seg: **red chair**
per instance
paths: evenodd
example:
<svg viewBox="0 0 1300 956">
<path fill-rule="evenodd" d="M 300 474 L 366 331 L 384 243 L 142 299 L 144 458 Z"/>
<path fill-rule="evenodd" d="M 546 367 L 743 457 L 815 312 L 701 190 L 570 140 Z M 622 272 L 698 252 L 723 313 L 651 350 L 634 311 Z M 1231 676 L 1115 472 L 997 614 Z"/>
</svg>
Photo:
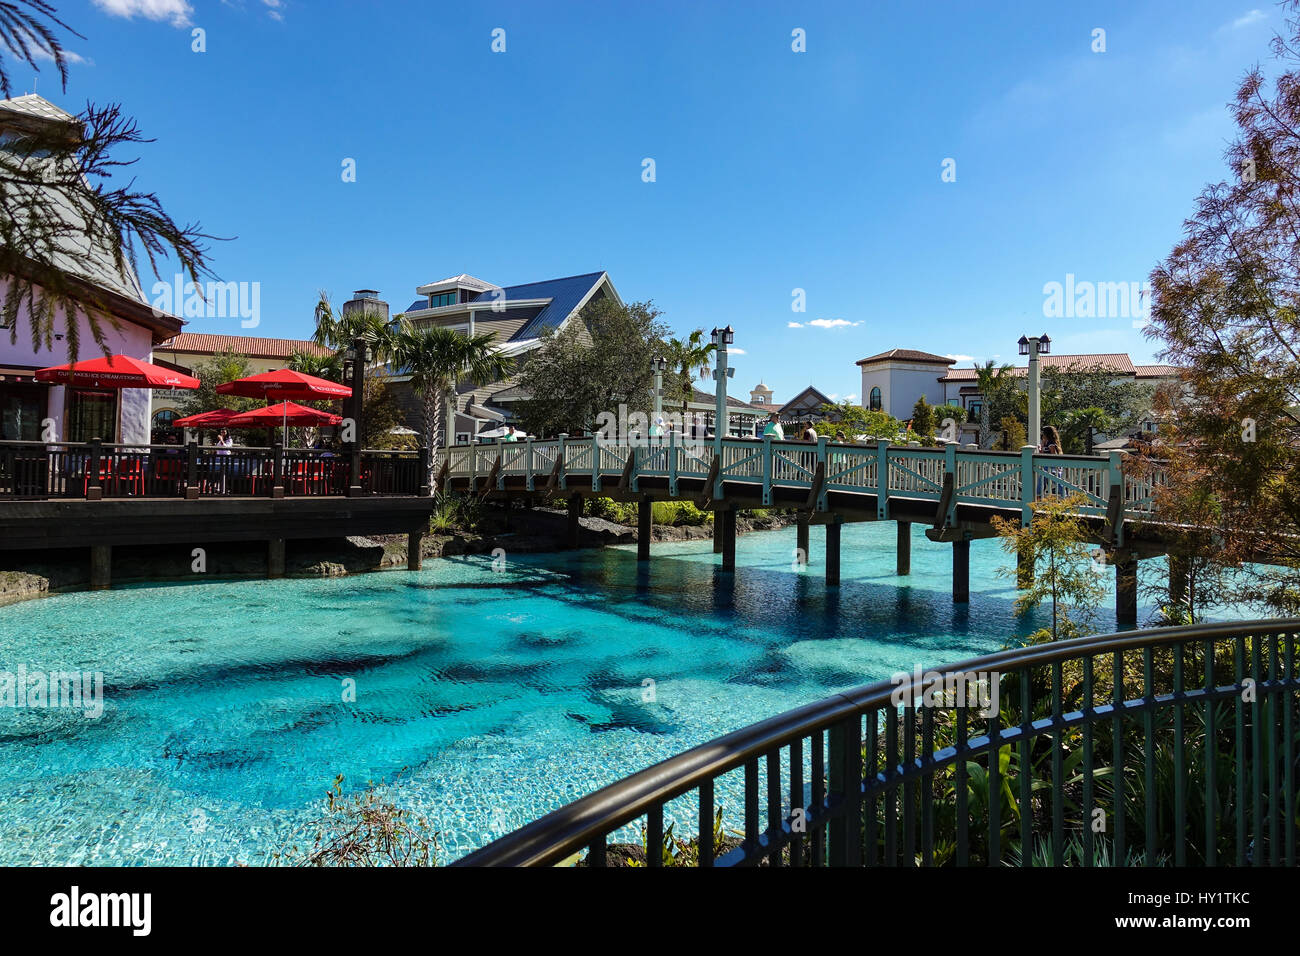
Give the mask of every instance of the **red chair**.
<svg viewBox="0 0 1300 956">
<path fill-rule="evenodd" d="M 324 483 L 325 477 L 325 463 L 321 461 L 299 461 L 294 464 L 290 477 L 290 493 L 294 493 L 296 488 L 302 495 L 310 494 L 312 486 L 320 487 Z"/>
<path fill-rule="evenodd" d="M 142 463 L 138 457 L 118 460 L 115 479 L 115 483 L 120 484 L 125 483 L 130 490 L 129 494 L 144 496 L 144 475 Z"/>
</svg>

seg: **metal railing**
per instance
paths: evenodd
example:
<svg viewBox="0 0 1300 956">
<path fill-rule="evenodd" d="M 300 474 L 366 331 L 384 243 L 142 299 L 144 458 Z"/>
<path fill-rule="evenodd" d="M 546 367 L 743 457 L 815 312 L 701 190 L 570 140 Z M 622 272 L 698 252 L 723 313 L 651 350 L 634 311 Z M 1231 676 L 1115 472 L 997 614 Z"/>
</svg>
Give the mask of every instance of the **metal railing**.
<svg viewBox="0 0 1300 956">
<path fill-rule="evenodd" d="M 578 800 L 457 861 L 457 865 L 554 865 L 583 852 L 586 866 L 630 859 L 649 865 L 931 866 L 938 865 L 1296 865 L 1297 733 L 1300 729 L 1300 620 L 1269 620 L 1102 635 L 1008 650 L 931 672 L 916 672 L 839 694 L 706 743 Z"/>
<path fill-rule="evenodd" d="M 1117 535 L 1123 536 L 1123 520 L 1141 520 L 1152 516 L 1154 491 L 1164 478 L 1159 463 L 1143 462 L 1141 468 L 1120 451 L 1104 457 L 1037 454 L 1031 447 L 1017 452 L 986 451 L 952 444 L 936 448 L 892 444 L 883 440 L 874 445 L 830 443 L 824 437 L 816 443 L 754 439 L 723 439 L 716 483 L 750 487 L 760 492 L 763 506 L 771 506 L 775 489 L 817 490 L 816 511 L 828 511 L 827 495 L 834 492 L 875 496 L 880 517 L 887 516 L 889 499 L 948 503 L 945 521 L 951 523 L 960 504 L 1019 511 L 1028 520 L 1032 502 L 1049 495 L 1083 495 L 1082 514 L 1105 519 L 1118 509 Z M 599 491 L 604 482 L 621 480 L 631 458 L 628 476 L 633 492 L 642 477 L 667 478 L 670 494 L 676 494 L 678 479 L 708 480 L 718 450 L 712 441 L 684 441 L 674 436 L 611 444 L 597 436 L 501 444 L 455 446 L 438 452 L 437 468 L 446 465 L 448 478 L 478 481 L 494 475 L 498 490 L 510 479 L 523 478 L 529 491 L 547 481 L 559 460 L 558 489 L 583 488 Z M 944 495 L 949 482 L 953 493 Z"/>
<path fill-rule="evenodd" d="M 233 447 L 81 443 L 1 442 L 0 447 L 0 500 L 141 498 L 271 497 L 338 496 L 347 494 L 351 484 L 352 456 L 322 450 L 262 447 Z M 420 494 L 428 476 L 427 451 L 362 450 L 359 457 L 361 494 L 410 497 Z"/>
</svg>

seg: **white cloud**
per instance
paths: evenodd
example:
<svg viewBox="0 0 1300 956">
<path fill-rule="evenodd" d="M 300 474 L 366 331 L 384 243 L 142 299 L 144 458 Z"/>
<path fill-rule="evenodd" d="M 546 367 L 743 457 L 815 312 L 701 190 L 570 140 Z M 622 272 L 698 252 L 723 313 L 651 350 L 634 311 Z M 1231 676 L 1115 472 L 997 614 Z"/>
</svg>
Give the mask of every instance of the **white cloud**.
<svg viewBox="0 0 1300 956">
<path fill-rule="evenodd" d="M 851 393 L 844 396 L 844 401 L 855 401 L 858 397 L 855 393 Z"/>
<path fill-rule="evenodd" d="M 812 327 L 827 328 L 851 327 L 863 324 L 860 322 L 853 322 L 843 319 L 815 319 L 808 323 Z"/>
<path fill-rule="evenodd" d="M 186 0 L 93 0 L 96 6 L 111 15 L 131 19 L 138 16 L 151 20 L 160 21 L 167 20 L 174 26 L 179 27 L 189 25 L 193 9 Z"/>
<path fill-rule="evenodd" d="M 1253 9 L 1244 15 L 1232 21 L 1230 25 L 1231 29 L 1240 29 L 1253 24 L 1267 19 L 1267 14 L 1258 9 Z"/>
<path fill-rule="evenodd" d="M 803 324 L 795 321 L 789 321 L 787 328 L 803 328 L 804 326 Z"/>
<path fill-rule="evenodd" d="M 748 353 L 743 349 L 731 347 L 728 347 L 728 353 L 731 355 L 744 355 Z"/>
<path fill-rule="evenodd" d="M 263 0 L 264 5 L 269 8 L 268 15 L 273 19 L 280 21 L 284 19 L 282 10 L 285 5 L 283 0 Z"/>
<path fill-rule="evenodd" d="M 943 353 L 945 358 L 950 358 L 958 362 L 974 361 L 975 360 L 974 356 L 961 354 Z"/>
<path fill-rule="evenodd" d="M 53 62 L 54 58 L 53 54 L 42 48 L 32 45 L 31 50 L 34 59 Z M 75 52 L 64 49 L 63 56 L 68 63 L 79 64 L 85 64 L 90 61 Z"/>
</svg>

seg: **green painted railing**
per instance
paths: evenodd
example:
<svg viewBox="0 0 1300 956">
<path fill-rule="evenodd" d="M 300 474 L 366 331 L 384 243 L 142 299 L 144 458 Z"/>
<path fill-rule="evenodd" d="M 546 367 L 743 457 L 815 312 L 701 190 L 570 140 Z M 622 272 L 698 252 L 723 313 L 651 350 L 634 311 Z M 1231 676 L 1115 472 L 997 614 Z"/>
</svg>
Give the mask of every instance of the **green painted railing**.
<svg viewBox="0 0 1300 956">
<path fill-rule="evenodd" d="M 747 727 L 655 765 L 547 815 L 458 861 L 457 865 L 552 865 L 576 858 L 595 867 L 630 861 L 647 865 L 893 866 L 1000 865 L 1296 865 L 1297 762 L 1300 727 L 1300 620 L 1271 620 L 1102 635 L 1005 651 L 932 672 L 915 672 L 837 695 Z"/>
<path fill-rule="evenodd" d="M 890 499 L 939 503 L 945 499 L 945 483 L 952 485 L 946 518 L 950 520 L 959 504 L 1018 510 L 1027 518 L 1031 502 L 1050 494 L 1083 494 L 1087 502 L 1082 512 L 1101 518 L 1116 510 L 1121 520 L 1150 516 L 1155 489 L 1164 479 L 1160 469 L 1130 469 L 1120 451 L 1101 457 L 1038 454 L 1028 446 L 1020 452 L 984 451 L 952 444 L 939 448 L 893 445 L 883 440 L 874 445 L 838 444 L 822 439 L 815 443 L 730 438 L 722 441 L 714 497 L 722 497 L 722 483 L 760 488 L 764 506 L 772 503 L 774 489 L 818 490 L 816 511 L 828 510 L 826 494 L 836 492 L 874 496 L 880 517 L 887 517 Z M 446 464 L 448 478 L 479 480 L 493 476 L 498 488 L 505 488 L 507 480 L 523 477 L 528 491 L 546 484 L 559 460 L 558 489 L 582 488 L 594 491 L 621 479 L 631 458 L 630 490 L 636 492 L 643 477 L 666 479 L 670 495 L 677 495 L 679 479 L 708 480 L 719 452 L 712 441 L 681 441 L 674 437 L 614 445 L 594 437 L 454 446 L 439 452 L 438 469 Z"/>
</svg>

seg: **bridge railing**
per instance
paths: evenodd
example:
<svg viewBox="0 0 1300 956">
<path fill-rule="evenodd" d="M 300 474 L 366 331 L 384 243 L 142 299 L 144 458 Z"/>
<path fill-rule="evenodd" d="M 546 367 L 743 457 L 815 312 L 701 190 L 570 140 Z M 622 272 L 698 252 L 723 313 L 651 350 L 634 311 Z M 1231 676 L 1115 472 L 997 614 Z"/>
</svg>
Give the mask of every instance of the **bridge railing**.
<svg viewBox="0 0 1300 956">
<path fill-rule="evenodd" d="M 1300 620 L 1270 620 L 1129 632 L 1012 649 L 932 671 L 903 674 L 813 703 L 691 749 L 563 807 L 463 858 L 457 865 L 553 865 L 580 855 L 587 866 L 633 861 L 644 865 L 897 866 L 976 865 L 1296 865 L 1297 752 L 1300 748 Z"/>
<path fill-rule="evenodd" d="M 959 504 L 1020 509 L 1027 518 L 1031 502 L 1048 495 L 1082 494 L 1086 500 L 1082 510 L 1091 516 L 1106 516 L 1116 494 L 1126 515 L 1142 516 L 1151 511 L 1154 490 L 1164 479 L 1159 468 L 1127 470 L 1124 456 L 1117 451 L 1105 457 L 1038 454 L 1030 447 L 1014 453 L 948 446 L 934 448 L 895 445 L 882 441 L 873 445 L 743 439 L 723 440 L 716 481 L 760 488 L 765 506 L 771 504 L 773 488 L 812 489 L 819 467 L 824 475 L 817 509 L 826 511 L 826 491 L 876 495 L 882 515 L 888 498 L 933 501 L 945 500 L 945 484 L 952 483 L 951 508 Z M 556 440 L 452 447 L 439 454 L 451 478 L 479 478 L 495 473 L 499 489 L 508 477 L 526 477 L 530 489 L 549 478 L 557 460 L 562 460 L 561 487 L 567 488 L 576 480 L 598 489 L 604 481 L 621 478 L 633 458 L 629 476 L 634 486 L 640 477 L 703 479 L 710 475 L 716 451 L 713 441 L 683 441 L 674 435 L 631 443 L 610 443 L 594 437 L 566 438 Z"/>
</svg>

